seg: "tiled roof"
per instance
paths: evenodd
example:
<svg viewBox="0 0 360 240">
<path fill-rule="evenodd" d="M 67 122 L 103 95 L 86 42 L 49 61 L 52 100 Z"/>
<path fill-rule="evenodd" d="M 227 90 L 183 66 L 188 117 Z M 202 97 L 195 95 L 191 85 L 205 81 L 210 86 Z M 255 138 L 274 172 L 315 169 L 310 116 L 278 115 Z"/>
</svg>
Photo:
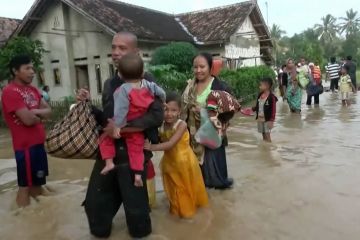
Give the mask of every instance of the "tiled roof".
<svg viewBox="0 0 360 240">
<path fill-rule="evenodd" d="M 179 23 L 175 20 L 174 15 L 158 11 L 129 4 L 124 3 L 119 1 L 111 0 L 104 0 L 104 4 L 109 8 L 114 10 L 121 16 L 126 18 L 130 20 L 137 25 L 142 26 L 153 34 L 152 37 L 158 40 L 171 41 L 192 41 L 192 38 L 184 31 Z M 123 30 L 121 26 L 116 26 L 119 28 L 116 30 Z M 141 32 L 137 35 L 141 38 Z"/>
<path fill-rule="evenodd" d="M 209 42 L 222 41 L 227 39 L 236 32 L 236 31 L 253 9 L 254 5 L 251 1 L 247 1 L 227 6 L 194 12 L 181 14 L 177 16 L 191 34 L 196 37 L 199 42 Z"/>
<path fill-rule="evenodd" d="M 226 42 L 236 31 L 248 16 L 249 16 L 260 39 L 261 50 L 264 55 L 269 56 L 268 48 L 271 47 L 271 43 L 269 33 L 259 8 L 254 0 L 248 1 L 226 6 L 205 10 L 175 15 L 133 5 L 114 0 L 36 0 L 34 4 L 25 17 L 22 23 L 16 33 L 26 35 L 30 33 L 44 13 L 49 5 L 54 4 L 59 1 L 69 6 L 76 11 L 86 17 L 91 21 L 104 29 L 107 33 L 112 34 L 121 31 L 128 31 L 137 35 L 140 40 L 168 42 L 173 41 L 181 41 L 192 42 L 196 44 L 210 44 Z"/>
<path fill-rule="evenodd" d="M 72 6 L 77 10 L 82 12 L 105 26 L 110 29 L 114 32 L 121 31 L 128 31 L 132 32 L 140 37 L 151 39 L 156 38 L 156 34 L 149 29 L 137 23 L 123 15 L 119 14 L 116 10 L 111 7 L 107 6 L 108 1 L 96 0 L 62 0 L 66 3 L 71 6 Z"/>
<path fill-rule="evenodd" d="M 16 19 L 6 18 L 0 17 L 0 46 L 4 45 L 13 32 L 18 26 L 20 22 L 21 21 Z"/>
</svg>

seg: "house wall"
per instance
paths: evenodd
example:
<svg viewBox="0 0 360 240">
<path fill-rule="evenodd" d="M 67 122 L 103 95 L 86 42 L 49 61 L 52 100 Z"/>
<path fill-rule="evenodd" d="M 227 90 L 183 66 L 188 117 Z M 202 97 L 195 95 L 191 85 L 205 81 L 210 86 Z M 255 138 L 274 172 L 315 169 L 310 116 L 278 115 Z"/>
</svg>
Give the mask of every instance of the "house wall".
<svg viewBox="0 0 360 240">
<path fill-rule="evenodd" d="M 72 92 L 72 86 L 70 80 L 70 70 L 68 62 L 68 54 L 66 40 L 66 36 L 63 34 L 59 34 L 55 35 L 55 33 L 52 29 L 54 25 L 63 26 L 64 24 L 64 17 L 60 2 L 59 4 L 54 2 L 48 9 L 44 15 L 30 35 L 30 38 L 42 41 L 47 52 L 43 56 L 43 69 L 44 83 L 50 87 L 51 91 L 51 96 L 54 100 L 64 96 L 69 95 L 68 93 Z M 61 78 L 61 84 L 55 84 L 53 71 L 58 67 Z M 36 78 L 33 85 L 40 86 L 39 78 Z"/>
<path fill-rule="evenodd" d="M 47 52 L 43 55 L 43 68 L 44 84 L 50 86 L 50 96 L 54 101 L 66 96 L 74 95 L 74 89 L 88 85 L 93 98 L 100 98 L 103 82 L 111 76 L 110 67 L 112 63 L 110 55 L 112 36 L 85 17 L 66 5 L 60 1 L 53 1 L 51 6 L 47 10 L 35 28 L 29 36 L 33 39 L 37 39 L 42 41 Z M 251 66 L 263 64 L 261 58 L 252 58 L 260 56 L 260 45 L 256 35 L 245 35 L 250 32 L 256 34 L 251 21 L 248 17 L 233 36 L 232 36 L 227 44 L 216 44 L 208 46 L 197 46 L 200 51 L 208 52 L 218 57 L 231 59 L 246 58 L 251 58 L 242 61 L 235 67 L 246 66 Z M 139 41 L 139 47 L 141 50 L 141 55 L 145 62 L 149 62 L 154 50 L 161 45 L 156 43 Z M 60 76 L 60 82 L 56 83 L 54 71 L 56 69 Z M 38 86 L 41 85 L 39 78 L 33 83 Z M 77 84 L 77 78 L 82 78 L 82 84 Z M 101 82 L 96 81 L 99 74 L 101 77 Z M 88 84 L 83 78 L 88 77 Z M 227 61 L 228 66 L 232 61 Z M 95 70 L 98 69 L 100 74 Z"/>
<path fill-rule="evenodd" d="M 225 46 L 224 53 L 225 51 L 225 57 L 231 59 L 246 58 L 250 59 L 245 59 L 240 62 L 238 67 L 249 66 L 262 65 L 263 61 L 259 58 L 253 58 L 260 56 L 260 44 L 254 28 L 252 23 L 249 17 L 247 17 L 243 24 L 239 28 L 234 35 L 230 37 L 230 41 Z"/>
<path fill-rule="evenodd" d="M 90 92 L 93 98 L 98 98 L 102 95 L 99 91 L 96 75 L 96 68 L 100 66 L 101 86 L 111 76 L 110 65 L 113 63 L 110 56 L 112 36 L 104 31 L 89 20 L 66 5 L 56 1 L 54 1 L 30 35 L 30 38 L 40 40 L 44 43 L 44 47 L 47 51 L 43 57 L 43 68 L 44 84 L 50 86 L 50 95 L 53 100 L 58 100 L 66 96 L 74 95 L 74 91 L 77 87 L 76 80 L 78 74 L 83 80 L 84 76 L 83 68 L 87 65 Z M 139 45 L 144 61 L 148 62 L 154 50 L 159 44 L 139 42 Z M 55 84 L 54 69 L 59 69 L 61 80 L 60 84 Z M 34 85 L 40 87 L 40 81 L 38 75 L 34 81 Z"/>
</svg>

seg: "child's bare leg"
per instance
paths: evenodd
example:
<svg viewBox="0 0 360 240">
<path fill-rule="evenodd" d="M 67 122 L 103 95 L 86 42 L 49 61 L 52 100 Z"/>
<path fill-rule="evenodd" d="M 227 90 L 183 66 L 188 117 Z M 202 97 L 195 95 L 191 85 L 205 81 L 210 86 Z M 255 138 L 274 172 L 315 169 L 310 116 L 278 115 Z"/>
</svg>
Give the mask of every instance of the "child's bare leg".
<svg viewBox="0 0 360 240">
<path fill-rule="evenodd" d="M 139 174 L 135 174 L 135 178 L 134 185 L 137 187 L 143 187 L 143 185 L 142 176 Z"/>
<path fill-rule="evenodd" d="M 262 135 L 263 137 L 263 141 L 266 141 L 266 136 L 264 132 Z"/>
<path fill-rule="evenodd" d="M 115 166 L 113 162 L 113 159 L 106 159 L 105 162 L 106 163 L 105 166 L 101 172 L 102 175 L 106 175 L 109 172 L 115 168 Z"/>
<path fill-rule="evenodd" d="M 17 192 L 16 202 L 19 207 L 25 207 L 29 205 L 30 203 L 30 194 L 29 187 L 19 187 L 18 194 Z"/>
<path fill-rule="evenodd" d="M 264 136 L 264 140 L 267 142 L 271 142 L 271 138 L 270 133 L 265 133 Z"/>
</svg>

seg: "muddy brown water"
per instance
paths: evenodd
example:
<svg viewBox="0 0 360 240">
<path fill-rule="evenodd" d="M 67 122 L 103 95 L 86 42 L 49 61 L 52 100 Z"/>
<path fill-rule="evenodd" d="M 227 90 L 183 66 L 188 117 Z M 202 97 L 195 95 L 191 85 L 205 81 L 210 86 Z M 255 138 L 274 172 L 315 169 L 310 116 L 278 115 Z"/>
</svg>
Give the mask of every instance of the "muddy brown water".
<svg viewBox="0 0 360 240">
<path fill-rule="evenodd" d="M 192 221 L 180 220 L 169 215 L 167 209 L 167 202 L 162 191 L 160 174 L 157 170 L 157 207 L 152 211 L 153 233 L 148 239 L 195 240 L 241 239 L 246 240 L 337 240 L 341 239 L 356 240 L 360 238 L 360 108 L 360 94 L 353 97 L 354 104 L 347 108 L 341 107 L 338 96 L 325 92 L 321 98 L 321 108 L 308 108 L 304 106 L 301 116 L 290 114 L 286 105 L 280 100 L 278 104 L 278 114 L 275 128 L 272 134 L 274 144 L 264 144 L 257 132 L 255 120 L 240 115 L 234 122 L 229 132 L 231 142 L 228 151 L 228 164 L 230 175 L 236 180 L 233 190 L 223 191 L 209 190 L 211 206 L 207 209 L 201 209 Z M 90 236 L 85 213 L 80 205 L 84 198 L 86 187 L 93 163 L 89 160 L 68 160 L 49 158 L 50 169 L 49 186 L 53 191 L 47 196 L 41 197 L 38 202 L 33 201 L 30 207 L 20 210 L 13 207 L 16 190 L 16 171 L 8 131 L 3 129 L 0 132 L 0 239 L 7 240 L 19 239 L 30 240 L 83 240 L 94 239 Z M 130 239 L 127 233 L 124 214 L 121 209 L 114 220 L 113 232 L 110 239 Z M 158 167 L 160 154 L 154 160 Z"/>
</svg>

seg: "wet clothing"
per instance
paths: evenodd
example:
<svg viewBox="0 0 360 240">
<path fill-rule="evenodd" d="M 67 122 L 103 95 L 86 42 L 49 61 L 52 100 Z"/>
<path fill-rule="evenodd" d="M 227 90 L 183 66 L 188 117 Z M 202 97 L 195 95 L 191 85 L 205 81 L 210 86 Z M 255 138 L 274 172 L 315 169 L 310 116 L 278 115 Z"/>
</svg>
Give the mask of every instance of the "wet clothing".
<svg viewBox="0 0 360 240">
<path fill-rule="evenodd" d="M 25 86 L 12 82 L 3 89 L 2 99 L 1 99 L 3 114 L 12 136 L 13 148 L 15 152 L 15 156 L 17 165 L 18 185 L 22 187 L 38 186 L 46 184 L 46 176 L 48 176 L 48 169 L 47 156 L 44 148 L 45 136 L 45 130 L 42 122 L 31 126 L 26 126 L 23 124 L 19 124 L 15 112 L 22 109 L 39 109 L 42 98 L 40 92 L 34 87 L 30 85 Z"/>
<path fill-rule="evenodd" d="M 126 143 L 124 139 L 114 140 L 116 153 L 114 163 L 118 166 L 114 170 L 105 175 L 100 174 L 105 165 L 99 153 L 98 155 L 89 181 L 88 188 L 84 205 L 89 223 L 91 233 L 97 237 L 109 237 L 111 230 L 113 219 L 122 204 L 124 204 L 125 215 L 128 228 L 130 235 L 135 238 L 139 238 L 147 236 L 151 233 L 151 221 L 149 211 L 150 211 L 146 183 L 146 171 L 142 172 L 143 181 L 146 185 L 143 187 L 134 187 L 134 173 L 130 168 Z M 98 110 L 94 106 L 93 111 L 99 123 L 105 126 L 108 119 L 114 117 L 114 100 L 113 95 L 116 89 L 124 83 L 117 74 L 114 78 L 107 80 L 104 85 L 104 90 L 102 98 L 103 111 Z M 163 104 L 160 99 L 155 98 L 154 102 L 150 105 L 149 110 L 145 115 L 128 123 L 128 126 L 148 129 L 160 127 L 163 121 L 164 111 Z M 150 151 L 144 151 L 145 157 L 145 168 L 147 164 L 147 160 L 151 159 L 152 155 Z M 145 74 L 145 79 L 151 80 L 148 74 Z M 145 131 L 145 136 L 148 137 L 149 131 Z"/>
<path fill-rule="evenodd" d="M 114 117 L 115 125 L 121 128 L 125 127 L 127 122 L 140 117 L 146 113 L 155 96 L 159 97 L 164 103 L 166 97 L 165 91 L 154 83 L 146 80 L 141 80 L 139 88 L 135 88 L 132 83 L 124 83 L 114 92 Z M 143 132 L 135 132 L 131 133 L 122 134 L 122 136 L 126 141 L 131 169 L 138 173 L 144 170 L 144 154 L 143 152 L 145 141 Z M 115 157 L 115 149 L 112 138 L 103 135 L 100 142 L 100 151 L 103 159 L 111 159 Z"/>
<path fill-rule="evenodd" d="M 257 122 L 258 128 L 258 132 L 262 134 L 270 133 L 271 131 L 271 129 L 269 127 L 269 122 L 259 121 Z"/>
<path fill-rule="evenodd" d="M 49 92 L 43 91 L 42 92 L 42 97 L 45 101 L 49 103 L 50 101 L 50 97 L 48 93 Z"/>
<path fill-rule="evenodd" d="M 261 92 L 258 96 L 257 104 L 256 105 L 253 109 L 256 113 L 256 119 L 258 120 L 261 116 L 261 112 L 263 112 L 263 117 L 265 121 L 275 121 L 276 111 L 276 103 L 278 100 L 276 96 L 272 93 L 268 94 L 270 95 L 265 100 L 264 102 L 262 98 L 261 100 L 262 93 Z M 261 109 L 261 105 L 263 106 Z"/>
<path fill-rule="evenodd" d="M 160 165 L 162 174 L 164 189 L 170 204 L 170 213 L 177 216 L 187 218 L 191 217 L 195 214 L 198 207 L 204 207 L 208 205 L 208 196 L 205 187 L 200 167 L 197 159 L 189 144 L 189 132 L 186 131 L 176 145 L 172 148 L 165 151 Z M 165 129 L 163 125 L 159 131 L 161 142 L 165 142 L 169 141 L 176 131 L 177 127 L 183 120 L 179 120 L 174 126 L 173 129 Z"/>
<path fill-rule="evenodd" d="M 338 90 L 339 86 L 339 78 L 335 78 L 337 79 L 331 79 L 330 82 L 331 80 L 330 85 L 330 89 L 331 91 Z"/>
<path fill-rule="evenodd" d="M 206 102 L 208 97 L 211 92 L 212 89 L 211 88 L 213 80 L 210 83 L 204 90 L 200 95 L 197 95 L 196 100 L 201 106 L 202 107 L 206 107 Z"/>
<path fill-rule="evenodd" d="M 314 66 L 313 70 L 311 71 L 312 77 L 312 78 L 315 82 L 317 84 L 321 84 L 321 70 L 319 66 Z"/>
<path fill-rule="evenodd" d="M 281 77 L 282 77 L 281 81 L 282 79 L 282 85 L 286 87 L 289 85 L 289 73 L 287 72 L 283 72 Z"/>
<path fill-rule="evenodd" d="M 340 75 L 339 75 L 341 68 L 339 64 L 335 62 L 336 63 L 328 63 L 327 67 L 326 65 L 325 68 L 327 73 L 331 81 L 332 80 L 339 79 Z"/>
<path fill-rule="evenodd" d="M 312 99 L 314 96 L 314 104 L 319 105 L 319 100 L 320 102 L 319 96 L 320 98 L 319 94 L 315 94 L 317 95 L 309 95 L 307 96 L 307 100 L 306 104 L 309 105 L 313 104 L 312 103 Z"/>
<path fill-rule="evenodd" d="M 313 104 L 312 103 L 312 99 L 314 96 L 314 103 L 317 105 L 319 105 L 319 94 L 320 96 L 319 90 L 321 86 L 320 85 L 322 84 L 321 75 L 321 71 L 319 66 L 314 66 L 314 67 L 311 73 L 312 75 L 312 80 L 308 86 L 307 87 L 307 100 L 306 104 L 309 105 Z"/>
<path fill-rule="evenodd" d="M 41 99 L 41 95 L 37 89 L 31 85 L 27 86 L 20 85 L 16 83 L 12 82 L 6 86 L 3 90 L 2 98 L 1 100 L 4 118 L 10 130 L 12 137 L 13 146 L 14 150 L 23 150 L 27 149 L 31 146 L 39 144 L 43 144 L 45 141 L 45 130 L 43 124 L 39 123 L 29 127 L 22 124 L 17 124 L 17 117 L 15 116 L 15 112 L 22 109 L 37 109 L 40 107 Z"/>
<path fill-rule="evenodd" d="M 218 148 L 213 150 L 205 147 L 197 143 L 195 139 L 195 135 L 200 126 L 201 121 L 199 112 L 194 111 L 194 107 L 198 105 L 202 106 L 206 104 L 197 102 L 196 86 L 197 82 L 196 80 L 189 80 L 188 85 L 183 94 L 182 98 L 183 104 L 182 115 L 182 119 L 186 121 L 189 129 L 191 146 L 202 166 L 201 167 L 205 184 L 207 187 L 226 188 L 230 187 L 233 183 L 231 179 L 228 179 L 227 165 L 226 160 L 225 146 L 227 146 L 227 137 L 224 135 L 222 145 Z M 211 90 L 217 90 L 229 92 L 231 94 L 230 88 L 222 81 L 215 77 L 211 84 Z"/>
<path fill-rule="evenodd" d="M 46 184 L 46 175 L 47 177 L 49 172 L 48 169 L 48 164 L 47 155 L 43 144 L 37 144 L 39 145 L 30 146 L 28 149 L 15 151 L 15 157 L 17 165 L 17 174 L 18 186 L 23 187 L 40 186 Z"/>
<path fill-rule="evenodd" d="M 287 89 L 287 100 L 291 111 L 293 112 L 297 111 L 301 111 L 302 92 L 301 88 L 298 86 L 294 86 L 294 84 L 290 84 Z"/>
<path fill-rule="evenodd" d="M 357 86 L 356 73 L 356 64 L 352 61 L 347 61 L 345 64 L 345 66 L 347 66 L 349 70 L 348 69 L 348 73 L 351 79 L 352 83 L 355 87 Z"/>
<path fill-rule="evenodd" d="M 340 89 L 341 99 L 344 100 L 348 100 L 352 91 L 352 81 L 349 75 L 344 75 L 346 76 L 341 76 L 340 81 L 340 85 L 339 83 Z"/>
<path fill-rule="evenodd" d="M 149 201 L 150 208 L 151 208 L 155 207 L 156 203 L 156 194 L 155 175 L 155 170 L 152 161 L 149 159 L 147 163 L 147 189 Z"/>
</svg>

